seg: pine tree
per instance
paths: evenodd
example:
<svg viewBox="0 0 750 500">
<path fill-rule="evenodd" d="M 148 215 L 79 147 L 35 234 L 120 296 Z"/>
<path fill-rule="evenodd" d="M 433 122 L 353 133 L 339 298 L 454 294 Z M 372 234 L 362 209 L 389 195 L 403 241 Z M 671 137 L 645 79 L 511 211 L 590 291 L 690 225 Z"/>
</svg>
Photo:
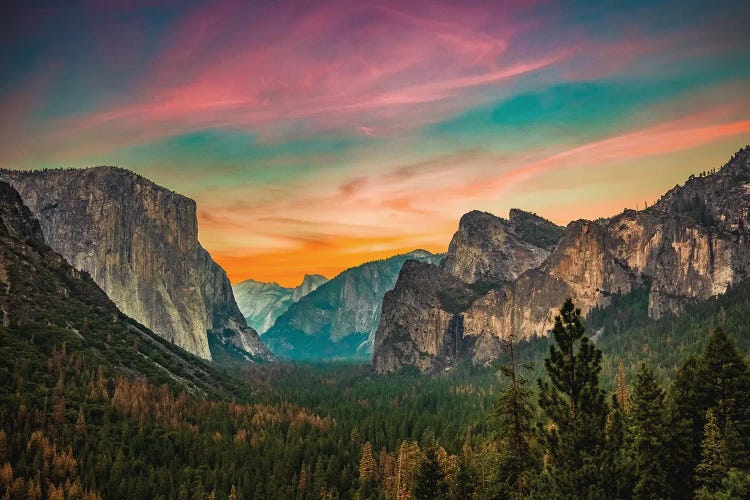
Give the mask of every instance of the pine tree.
<svg viewBox="0 0 750 500">
<path fill-rule="evenodd" d="M 667 444 L 668 436 L 666 428 L 664 409 L 664 391 L 659 385 L 652 370 L 643 364 L 637 375 L 633 392 L 630 398 L 629 431 L 632 456 L 633 471 L 637 479 L 633 492 L 635 498 L 667 498 L 670 494 L 667 481 L 667 472 L 664 466 L 664 458 L 667 454 Z"/>
<path fill-rule="evenodd" d="M 703 498 L 710 498 L 714 497 L 727 473 L 729 466 L 727 462 L 727 456 L 725 443 L 722 438 L 717 419 L 712 409 L 709 409 L 706 414 L 706 423 L 704 427 L 704 435 L 701 444 L 702 458 L 695 471 L 697 481 L 699 488 L 696 493 L 696 497 Z"/>
<path fill-rule="evenodd" d="M 667 399 L 666 408 L 669 436 L 666 458 L 665 462 L 668 468 L 668 485 L 676 498 L 688 498 L 693 495 L 694 485 L 693 479 L 694 469 L 697 464 L 696 456 L 700 456 L 700 431 L 696 437 L 695 424 L 701 420 L 695 416 L 693 407 L 695 380 L 698 362 L 698 358 L 690 355 L 683 363 L 671 383 Z"/>
<path fill-rule="evenodd" d="M 700 363 L 696 378 L 696 386 L 698 402 L 703 404 L 694 409 L 704 412 L 712 408 L 720 429 L 723 433 L 728 422 L 732 421 L 741 440 L 735 446 L 733 460 L 741 460 L 736 465 L 742 468 L 750 468 L 747 453 L 750 449 L 750 390 L 750 372 L 745 362 L 723 329 L 717 327 L 710 335 Z"/>
<path fill-rule="evenodd" d="M 416 443 L 406 440 L 401 443 L 399 448 L 396 468 L 395 493 L 397 499 L 408 498 L 413 488 L 415 472 L 419 464 L 419 460 L 420 450 Z"/>
<path fill-rule="evenodd" d="M 238 491 L 237 487 L 234 485 L 232 485 L 229 495 L 229 500 L 241 500 L 241 496 Z"/>
<path fill-rule="evenodd" d="M 445 497 L 447 490 L 443 472 L 441 468 L 438 453 L 438 447 L 432 435 L 428 433 L 423 443 L 423 447 L 422 459 L 416 471 L 414 478 L 414 488 L 413 495 L 415 499 L 424 500 L 431 500 Z"/>
<path fill-rule="evenodd" d="M 505 342 L 505 349 L 509 356 L 509 361 L 507 365 L 500 368 L 501 374 L 508 379 L 508 386 L 500 392 L 495 410 L 498 427 L 498 435 L 504 451 L 498 480 L 503 482 L 502 489 L 509 490 L 518 494 L 527 494 L 530 489 L 530 477 L 538 475 L 539 458 L 532 446 L 532 422 L 534 415 L 534 409 L 532 401 L 532 392 L 526 385 L 526 379 L 519 373 L 515 358 L 515 336 L 511 334 Z"/>
<path fill-rule="evenodd" d="M 366 441 L 362 449 L 359 467 L 359 476 L 361 481 L 370 481 L 375 479 L 377 468 L 372 451 L 371 445 L 369 441 Z"/>
<path fill-rule="evenodd" d="M 630 459 L 626 445 L 625 438 L 626 429 L 625 416 L 622 408 L 619 403 L 619 399 L 615 393 L 612 398 L 612 406 L 607 419 L 606 428 L 606 439 L 604 460 L 605 474 L 605 481 L 604 490 L 607 498 L 629 498 L 632 493 L 633 476 Z"/>
<path fill-rule="evenodd" d="M 622 360 L 618 360 L 617 366 L 616 387 L 616 398 L 623 413 L 627 414 L 628 412 L 629 395 L 626 380 L 624 365 Z"/>
<path fill-rule="evenodd" d="M 556 317 L 552 334 L 554 342 L 545 361 L 545 368 L 550 382 L 538 381 L 540 392 L 540 406 L 553 425 L 539 428 L 541 437 L 548 452 L 548 473 L 551 495 L 563 498 L 604 498 L 603 463 L 607 409 L 604 393 L 599 384 L 602 354 L 584 335 L 585 330 L 581 322 L 581 312 L 569 298 Z"/>
<path fill-rule="evenodd" d="M 366 441 L 362 449 L 359 467 L 359 497 L 363 499 L 377 497 L 377 486 L 376 482 L 377 476 L 377 465 L 374 458 L 370 442 Z"/>
<path fill-rule="evenodd" d="M 739 438 L 729 446 L 733 459 L 740 468 L 747 469 L 750 465 L 748 455 L 750 448 L 750 390 L 750 370 L 722 328 L 716 328 L 710 334 L 705 349 L 700 357 L 689 357 L 680 368 L 673 381 L 668 404 L 670 416 L 670 431 L 671 435 L 670 452 L 672 467 L 668 479 L 676 497 L 687 497 L 697 486 L 693 474 L 701 458 L 700 442 L 703 436 L 707 412 L 711 409 L 721 433 L 730 421 L 730 431 L 735 432 Z"/>
<path fill-rule="evenodd" d="M 462 448 L 458 458 L 458 468 L 455 480 L 450 491 L 450 498 L 463 500 L 473 497 L 476 486 L 476 481 L 472 461 L 472 452 L 470 447 L 465 444 Z"/>
</svg>

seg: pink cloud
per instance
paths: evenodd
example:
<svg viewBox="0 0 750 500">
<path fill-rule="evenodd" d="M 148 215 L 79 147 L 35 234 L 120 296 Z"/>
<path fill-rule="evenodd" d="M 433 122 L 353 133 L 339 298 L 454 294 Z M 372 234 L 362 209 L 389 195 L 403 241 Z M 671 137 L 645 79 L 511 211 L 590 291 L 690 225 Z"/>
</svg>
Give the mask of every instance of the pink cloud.
<svg viewBox="0 0 750 500">
<path fill-rule="evenodd" d="M 476 101 L 473 89 L 490 86 L 555 65 L 570 55 L 570 49 L 539 53 L 514 50 L 513 37 L 529 25 L 515 18 L 520 7 L 484 8 L 385 3 L 373 5 L 345 2 L 318 4 L 274 4 L 274 9 L 264 9 L 240 2 L 222 2 L 194 11 L 174 28 L 153 60 L 116 104 L 90 113 L 65 117 L 56 124 L 57 132 L 46 138 L 46 148 L 77 152 L 77 141 L 102 150 L 120 145 L 123 136 L 131 145 L 204 128 L 228 127 L 250 129 L 259 133 L 284 125 L 310 127 L 317 131 L 327 129 L 354 129 L 369 136 L 375 128 L 381 133 L 393 132 L 395 123 L 419 123 L 427 117 L 460 109 Z"/>
</svg>

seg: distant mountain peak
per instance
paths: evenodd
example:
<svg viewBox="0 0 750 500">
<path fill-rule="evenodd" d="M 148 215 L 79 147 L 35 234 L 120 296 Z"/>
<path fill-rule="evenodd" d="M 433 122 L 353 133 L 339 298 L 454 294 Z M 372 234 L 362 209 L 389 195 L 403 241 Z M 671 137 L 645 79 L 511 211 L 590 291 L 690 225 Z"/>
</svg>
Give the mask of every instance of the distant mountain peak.
<svg viewBox="0 0 750 500">
<path fill-rule="evenodd" d="M 451 241 L 445 258 L 442 263 L 442 268 L 467 283 L 482 282 L 494 282 L 512 280 L 527 269 L 538 266 L 547 256 L 557 243 L 562 235 L 564 229 L 545 219 L 529 212 L 514 209 L 509 213 L 510 220 L 499 217 L 490 213 L 476 210 L 468 212 L 461 217 L 458 229 Z"/>
<path fill-rule="evenodd" d="M 325 359 L 362 358 L 369 355 L 373 336 L 379 320 L 383 295 L 393 287 L 403 264 L 419 260 L 437 262 L 441 257 L 424 250 L 418 250 L 375 261 L 367 262 L 345 270 L 289 307 L 263 336 L 264 341 L 278 355 L 295 359 Z"/>
<path fill-rule="evenodd" d="M 307 295 L 329 280 L 326 277 L 319 274 L 305 274 L 302 283 L 295 288 L 292 293 L 291 298 L 293 302 L 298 302 L 303 297 Z"/>
<path fill-rule="evenodd" d="M 407 253 L 406 255 L 415 257 L 420 258 L 426 258 L 434 255 L 433 253 L 423 249 L 416 249 Z"/>
</svg>

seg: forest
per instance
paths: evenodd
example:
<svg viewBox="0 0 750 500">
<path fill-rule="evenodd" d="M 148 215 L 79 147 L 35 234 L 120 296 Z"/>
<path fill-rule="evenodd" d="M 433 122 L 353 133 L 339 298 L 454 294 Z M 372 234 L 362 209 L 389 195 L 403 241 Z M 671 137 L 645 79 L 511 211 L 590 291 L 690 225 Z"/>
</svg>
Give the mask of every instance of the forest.
<svg viewBox="0 0 750 500">
<path fill-rule="evenodd" d="M 46 327 L 0 328 L 0 354 L 6 361 L 0 369 L 0 493 L 6 498 L 181 498 L 311 498 L 409 499 L 413 498 L 748 498 L 750 483 L 750 370 L 734 339 L 739 316 L 748 312 L 747 290 L 735 288 L 726 303 L 701 304 L 683 317 L 640 325 L 629 334 L 656 326 L 666 329 L 696 325 L 703 335 L 671 335 L 670 348 L 653 337 L 640 362 L 601 349 L 612 341 L 591 342 L 579 311 L 570 301 L 562 306 L 550 339 L 506 342 L 506 356 L 494 367 L 485 368 L 464 364 L 444 376 L 426 377 L 409 371 L 376 377 L 367 365 L 353 364 L 257 366 L 234 374 L 243 390 L 227 382 L 233 377 L 216 375 L 234 390 L 207 395 L 144 377 L 134 377 L 77 349 L 75 339 L 43 332 Z M 623 322 L 630 308 L 622 306 L 616 312 L 591 314 L 591 321 L 600 327 Z M 667 377 L 669 358 L 664 355 L 677 349 L 687 352 Z M 637 303 L 638 295 L 618 299 L 621 304 Z"/>
<path fill-rule="evenodd" d="M 187 353 L 121 313 L 85 273 L 78 272 L 61 259 L 44 259 L 50 250 L 41 243 L 14 240 L 2 247 L 7 277 L 14 293 L 3 295 L 4 314 L 0 332 L 0 497 L 40 499 L 126 498 L 233 499 L 582 498 L 746 498 L 750 489 L 750 377 L 746 354 L 750 343 L 750 284 L 745 280 L 721 295 L 685 308 L 681 315 L 650 320 L 644 312 L 648 289 L 612 296 L 610 307 L 592 310 L 585 320 L 570 301 L 562 306 L 551 336 L 507 341 L 504 355 L 491 367 L 474 366 L 468 361 L 439 376 L 425 376 L 413 370 L 377 376 L 368 364 L 257 363 L 224 370 Z"/>
</svg>

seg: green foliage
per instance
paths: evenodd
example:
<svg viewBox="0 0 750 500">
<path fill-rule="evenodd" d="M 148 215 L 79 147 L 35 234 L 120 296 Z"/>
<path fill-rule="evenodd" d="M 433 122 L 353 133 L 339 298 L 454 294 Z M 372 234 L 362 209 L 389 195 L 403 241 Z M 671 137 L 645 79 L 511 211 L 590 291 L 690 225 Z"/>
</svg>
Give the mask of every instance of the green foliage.
<svg viewBox="0 0 750 500">
<path fill-rule="evenodd" d="M 750 397 L 747 365 L 723 329 L 716 329 L 711 332 L 701 357 L 689 357 L 677 372 L 670 391 L 670 426 L 672 430 L 674 443 L 672 452 L 674 468 L 670 481 L 677 494 L 686 494 L 695 488 L 695 483 L 684 478 L 692 478 L 692 474 L 701 459 L 700 443 L 703 437 L 707 413 L 709 409 L 716 418 L 720 429 L 725 429 L 728 423 L 731 434 L 737 432 L 737 438 L 733 440 L 730 447 L 732 459 L 742 468 L 748 468 L 747 452 L 750 448 L 750 437 L 746 430 L 750 424 Z"/>
<path fill-rule="evenodd" d="M 610 355 L 603 359 L 603 384 L 611 388 L 618 360 L 623 362 L 626 372 L 635 374 L 643 361 L 654 370 L 657 379 L 663 384 L 673 377 L 676 370 L 690 354 L 699 354 L 707 343 L 708 337 L 707 333 L 720 326 L 743 353 L 750 350 L 750 297 L 750 279 L 729 287 L 726 293 L 695 304 L 689 304 L 679 316 L 666 315 L 656 321 L 647 317 L 647 299 L 644 290 L 638 289 L 624 296 L 613 295 L 613 305 L 597 314 L 595 323 L 587 322 L 590 331 L 600 332 L 597 336 L 597 346 Z"/>
<path fill-rule="evenodd" d="M 670 493 L 667 481 L 667 472 L 664 466 L 664 457 L 668 455 L 666 446 L 668 438 L 664 408 L 664 392 L 656 380 L 652 371 L 644 363 L 638 373 L 629 404 L 628 427 L 629 432 L 628 440 L 631 448 L 632 458 L 632 466 L 636 481 L 633 491 L 635 498 L 668 498 Z"/>
<path fill-rule="evenodd" d="M 445 474 L 441 467 L 438 456 L 438 446 L 430 432 L 426 434 L 422 447 L 423 449 L 423 455 L 415 475 L 415 482 L 413 495 L 415 499 L 422 500 L 430 500 L 444 497 L 448 489 L 445 480 Z"/>
<path fill-rule="evenodd" d="M 504 496 L 519 496 L 531 492 L 531 484 L 542 466 L 533 433 L 536 416 L 536 409 L 533 402 L 533 391 L 528 387 L 526 378 L 521 374 L 515 358 L 515 337 L 511 336 L 506 342 L 506 350 L 510 357 L 509 364 L 500 367 L 501 374 L 507 379 L 507 386 L 500 391 L 496 404 L 495 410 L 498 432 L 499 446 L 503 451 L 498 469 L 498 479 Z"/>
<path fill-rule="evenodd" d="M 703 498 L 710 498 L 716 493 L 725 477 L 730 465 L 728 461 L 728 455 L 726 443 L 722 436 L 717 419 L 712 409 L 709 409 L 706 414 L 706 422 L 704 428 L 703 439 L 701 443 L 701 452 L 702 458 L 700 462 L 696 467 L 695 472 L 699 488 L 697 496 Z"/>
<path fill-rule="evenodd" d="M 599 498 L 604 496 L 604 481 L 601 462 L 605 445 L 605 426 L 608 409 L 605 400 L 605 393 L 600 387 L 598 378 L 601 367 L 602 352 L 584 336 L 585 330 L 581 321 L 581 313 L 568 298 L 558 314 L 552 333 L 555 344 L 550 347 L 549 355 L 545 360 L 545 368 L 550 382 L 538 380 L 540 394 L 539 403 L 551 425 L 539 425 L 543 442 L 549 453 L 548 472 L 552 494 L 557 497 L 570 498 L 581 495 L 587 498 Z"/>
<path fill-rule="evenodd" d="M 0 493 L 14 497 L 65 495 L 70 498 L 329 498 L 455 498 L 588 497 L 627 498 L 631 495 L 688 499 L 696 491 L 718 498 L 742 498 L 748 492 L 747 458 L 748 421 L 747 366 L 727 334 L 717 330 L 705 342 L 705 331 L 690 323 L 676 345 L 704 348 L 702 355 L 685 359 L 665 399 L 658 382 L 667 379 L 674 365 L 668 349 L 630 352 L 631 344 L 617 344 L 607 330 L 613 318 L 640 343 L 652 323 L 628 331 L 625 319 L 643 303 L 635 295 L 614 300 L 621 313 L 608 312 L 600 323 L 605 330 L 595 346 L 586 339 L 579 311 L 566 302 L 553 332 L 553 346 L 546 337 L 517 342 L 501 357 L 500 382 L 493 370 L 465 364 L 444 375 L 428 379 L 413 371 L 376 377 L 367 365 L 346 363 L 246 366 L 228 376 L 160 338 L 121 314 L 88 277 L 60 264 L 57 268 L 26 257 L 48 251 L 40 245 L 24 254 L 7 249 L 2 258 L 15 294 L 0 297 L 9 317 L 0 329 L 0 462 Z M 637 377 L 628 414 L 616 401 L 609 407 L 599 383 L 600 366 L 618 358 L 603 358 L 597 346 L 622 345 L 624 350 L 611 352 L 632 362 L 645 357 L 660 376 L 643 369 Z M 541 358 L 549 350 L 548 360 L 533 367 L 532 374 L 548 373 L 549 380 L 539 384 L 539 409 L 518 367 Z M 736 319 L 748 302 L 718 303 L 734 337 L 745 331 Z M 713 302 L 688 309 L 697 326 L 712 322 L 717 306 Z M 715 416 L 720 453 L 704 438 L 705 414 L 710 409 Z M 669 331 L 681 317 L 654 322 Z M 653 459 L 661 448 L 664 455 L 662 472 Z M 543 427 L 538 439 L 530 429 Z M 658 491 L 664 475 L 668 488 Z M 738 288 L 735 297 L 750 297 Z"/>
</svg>

